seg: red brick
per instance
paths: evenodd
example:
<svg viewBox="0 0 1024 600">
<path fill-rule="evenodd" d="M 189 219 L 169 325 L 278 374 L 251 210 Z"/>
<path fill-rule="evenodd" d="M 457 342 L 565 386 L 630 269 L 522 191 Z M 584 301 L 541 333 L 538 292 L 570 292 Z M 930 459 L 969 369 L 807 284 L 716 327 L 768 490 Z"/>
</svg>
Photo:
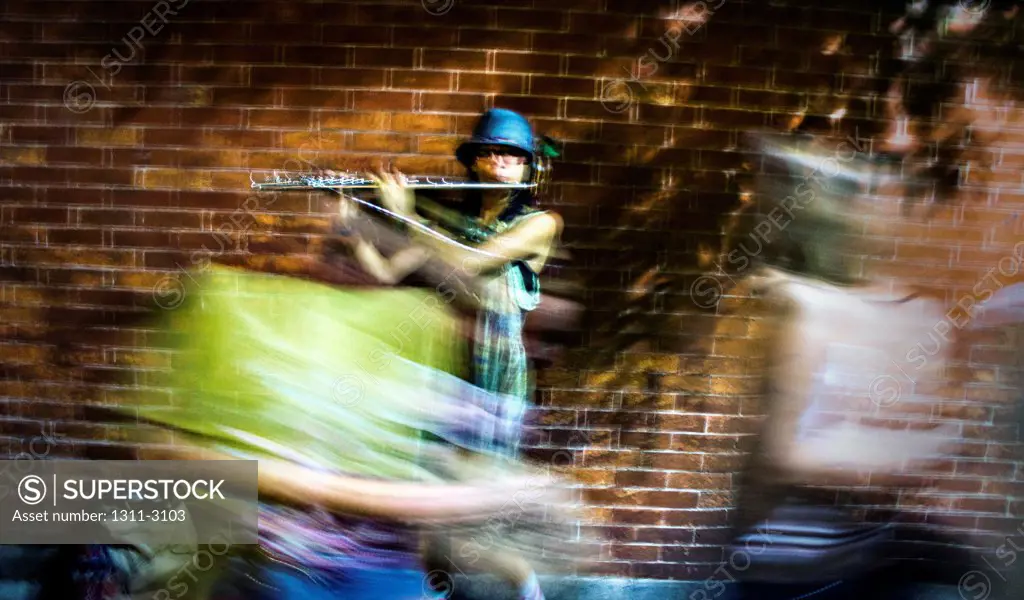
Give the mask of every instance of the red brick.
<svg viewBox="0 0 1024 600">
<path fill-rule="evenodd" d="M 42 108 L 41 114 L 42 120 L 51 125 L 64 124 L 71 124 L 82 125 L 86 124 L 95 125 L 101 125 L 112 120 L 112 110 L 104 107 L 94 107 L 86 112 L 74 112 L 69 110 L 63 106 L 46 106 Z"/>
<path fill-rule="evenodd" d="M 46 149 L 46 161 L 50 164 L 88 164 L 97 165 L 102 162 L 103 152 L 101 149 L 93 148 L 51 146 Z"/>
<path fill-rule="evenodd" d="M 453 47 L 474 47 L 459 43 L 461 31 L 457 29 L 437 27 L 400 27 L 395 29 L 393 36 L 396 41 L 395 46 L 406 46 L 413 45 L 417 48 L 428 48 L 445 49 Z"/>
<path fill-rule="evenodd" d="M 487 62 L 487 53 L 481 51 L 459 50 L 429 50 L 423 50 L 423 67 L 430 69 L 442 69 L 446 68 L 473 71 L 481 71 L 485 69 Z"/>
<path fill-rule="evenodd" d="M 240 128 L 244 120 L 244 113 L 242 109 L 206 107 L 187 107 L 180 110 L 181 122 L 192 127 L 215 127 Z"/>
<path fill-rule="evenodd" d="M 260 106 L 273 105 L 275 102 L 275 89 L 271 88 L 239 88 L 213 87 L 211 103 L 215 105 L 242 106 Z"/>
<path fill-rule="evenodd" d="M 282 92 L 283 105 L 289 107 L 313 107 L 334 108 L 343 109 L 347 107 L 347 97 L 345 93 L 340 91 L 297 89 L 284 89 Z"/>
<path fill-rule="evenodd" d="M 275 47 L 265 46 L 258 46 L 250 44 L 243 45 L 212 45 L 207 47 L 212 54 L 212 60 L 216 63 L 235 63 L 239 62 L 261 64 L 259 63 L 268 64 L 276 62 L 275 51 Z"/>
<path fill-rule="evenodd" d="M 414 66 L 413 59 L 414 55 L 412 49 L 393 48 L 395 49 L 365 48 L 358 47 L 353 50 L 353 61 L 352 65 L 356 67 L 369 68 L 385 67 L 392 68 L 410 68 Z"/>
<path fill-rule="evenodd" d="M 462 48 L 488 50 L 496 48 L 507 49 L 521 49 L 525 50 L 529 48 L 530 33 L 523 31 L 498 31 L 491 29 L 458 29 L 457 34 L 457 42 L 450 44 Z"/>
<path fill-rule="evenodd" d="M 250 84 L 255 87 L 269 87 L 282 85 L 291 86 L 311 86 L 316 82 L 317 71 L 314 67 L 288 66 L 258 66 L 251 69 Z M 229 72 L 226 79 L 222 82 L 220 77 L 210 77 L 206 79 L 201 79 L 197 77 L 197 81 L 222 85 L 232 85 L 234 74 Z"/>
<path fill-rule="evenodd" d="M 667 131 L 665 127 L 659 126 L 636 126 L 613 124 L 604 124 L 602 128 L 602 140 L 606 142 L 631 143 L 658 146 L 662 145 L 667 138 Z"/>
<path fill-rule="evenodd" d="M 357 90 L 353 92 L 354 98 L 354 107 L 356 111 L 369 110 L 413 110 L 413 94 L 402 92 L 381 92 Z"/>
<path fill-rule="evenodd" d="M 633 563 L 630 571 L 631 577 L 642 578 L 668 579 L 690 581 L 701 581 L 707 578 L 717 567 L 717 563 L 705 566 L 667 563 Z"/>
<path fill-rule="evenodd" d="M 659 548 L 655 546 L 623 545 L 616 545 L 612 547 L 611 557 L 616 560 L 637 561 L 656 561 L 659 556 Z"/>
<path fill-rule="evenodd" d="M 562 57 L 557 54 L 523 53 L 502 52 L 495 52 L 495 70 L 500 71 L 507 71 L 521 73 L 536 73 L 557 75 L 561 73 L 561 67 Z"/>
<path fill-rule="evenodd" d="M 410 152 L 412 148 L 412 140 L 409 136 L 369 133 L 355 133 L 352 137 L 352 149 L 361 152 L 377 152 L 400 153 Z"/>
<path fill-rule="evenodd" d="M 441 94 L 423 93 L 421 99 L 421 110 L 428 112 L 442 112 L 479 113 L 486 109 L 486 97 L 479 94 Z"/>
<path fill-rule="evenodd" d="M 16 144 L 23 143 L 44 143 L 58 145 L 63 145 L 69 142 L 73 130 L 69 127 L 16 125 L 9 127 L 12 142 Z"/>
<path fill-rule="evenodd" d="M 534 34 L 532 50 L 539 52 L 561 53 L 568 52 L 585 54 L 601 52 L 603 40 L 595 36 L 579 34 L 538 32 Z"/>
<path fill-rule="evenodd" d="M 319 85 L 328 87 L 347 88 L 351 87 L 384 88 L 387 81 L 387 71 L 383 69 L 339 68 L 326 67 L 319 70 Z M 342 97 L 345 90 L 337 90 L 333 92 Z"/>
<path fill-rule="evenodd" d="M 108 158 L 106 162 L 114 167 L 128 167 L 137 165 L 174 167 L 178 165 L 181 153 L 174 150 L 163 150 L 159 149 L 151 150 L 113 148 L 105 152 Z"/>
<path fill-rule="evenodd" d="M 197 142 L 200 138 L 200 133 L 192 130 L 172 129 L 145 129 L 142 134 L 145 146 L 188 146 Z"/>
<path fill-rule="evenodd" d="M 1010 463 L 972 462 L 966 461 L 957 461 L 956 470 L 956 475 L 971 475 L 987 477 L 996 477 L 1005 478 L 1011 476 L 1014 470 L 1014 465 Z"/>
<path fill-rule="evenodd" d="M 639 110 L 639 120 L 644 123 L 670 125 L 674 125 L 683 127 L 695 125 L 700 112 L 696 107 L 688 106 L 666 106 L 642 104 Z"/>
<path fill-rule="evenodd" d="M 611 522 L 624 525 L 656 525 L 660 524 L 665 513 L 664 511 L 646 509 L 648 510 L 614 509 L 612 512 Z"/>
<path fill-rule="evenodd" d="M 337 47 L 311 46 L 303 45 L 299 46 L 284 46 L 284 58 L 283 63 L 289 65 L 307 65 L 312 68 L 324 65 L 346 65 L 350 63 L 351 49 L 343 47 Z M 272 52 L 268 60 L 257 61 L 258 63 L 271 64 L 277 63 L 276 57 Z M 243 59 L 244 62 L 257 62 L 250 59 Z"/>
<path fill-rule="evenodd" d="M 718 126 L 727 125 L 749 128 L 756 128 L 768 125 L 767 114 L 762 112 L 750 110 L 738 110 L 714 108 L 705 108 L 702 113 L 704 122 L 713 127 Z"/>
<path fill-rule="evenodd" d="M 703 470 L 711 473 L 730 472 L 735 472 L 742 468 L 746 460 L 745 456 L 737 454 L 731 454 L 729 455 L 706 455 L 702 465 Z"/>
<path fill-rule="evenodd" d="M 253 109 L 248 112 L 248 125 L 251 127 L 291 127 L 303 129 L 308 129 L 311 123 L 312 116 L 309 110 L 289 109 Z"/>
<path fill-rule="evenodd" d="M 454 90 L 454 77 L 450 72 L 442 71 L 410 70 L 393 70 L 391 74 L 391 87 L 398 89 L 416 89 L 449 90 Z"/>
<path fill-rule="evenodd" d="M 177 83 L 213 84 L 227 86 L 233 86 L 246 85 L 248 76 L 252 78 L 252 85 L 264 85 L 280 83 L 291 83 L 298 80 L 298 76 L 302 73 L 302 68 L 293 67 L 289 69 L 290 75 L 287 80 L 280 77 L 282 71 L 277 70 L 273 67 L 256 67 L 250 72 L 246 67 L 209 66 L 189 66 L 180 68 L 180 78 Z M 170 77 L 161 81 L 170 81 Z M 297 77 L 293 81 L 290 77 Z"/>
<path fill-rule="evenodd" d="M 955 503 L 955 509 L 973 512 L 983 512 L 1004 514 L 1008 503 L 1006 498 L 962 498 Z"/>
<path fill-rule="evenodd" d="M 703 83 L 707 85 L 723 85 L 748 88 L 766 88 L 770 82 L 770 70 L 752 67 L 709 66 L 704 69 Z"/>
<path fill-rule="evenodd" d="M 10 210 L 10 222 L 23 224 L 32 223 L 57 224 L 67 224 L 69 219 L 69 212 L 67 208 L 59 207 L 48 208 L 38 207 L 12 207 Z"/>
<path fill-rule="evenodd" d="M 463 73 L 458 75 L 458 91 L 463 92 L 485 92 L 515 94 L 525 93 L 525 78 L 521 76 L 470 73 Z"/>
<path fill-rule="evenodd" d="M 44 113 L 43 107 L 34 105 L 29 106 L 21 105 L 0 105 L 0 117 L 6 121 L 25 122 L 34 122 L 39 121 Z"/>
<path fill-rule="evenodd" d="M 698 563 L 702 562 L 709 563 L 720 563 L 723 559 L 723 549 L 720 547 L 684 546 L 685 547 L 662 548 L 662 560 L 667 562 L 676 563 Z"/>
<path fill-rule="evenodd" d="M 515 30 L 556 31 L 565 31 L 568 27 L 568 15 L 564 11 L 554 10 L 509 10 L 497 9 L 497 25 L 500 29 Z"/>
<path fill-rule="evenodd" d="M 739 92 L 739 100 L 738 104 L 742 106 L 757 106 L 765 108 L 780 110 L 789 110 L 794 111 L 803 108 L 805 101 L 803 95 L 794 93 L 783 93 L 771 91 L 765 91 L 742 89 Z"/>
<path fill-rule="evenodd" d="M 667 511 L 664 524 L 670 526 L 702 527 L 713 526 L 722 526 L 728 524 L 728 512 L 720 509 L 713 509 L 709 510 L 679 510 Z"/>
<path fill-rule="evenodd" d="M 652 455 L 652 466 L 657 469 L 676 470 L 683 470 L 688 471 L 700 469 L 703 462 L 701 455 L 697 454 L 668 452 L 657 453 Z"/>
<path fill-rule="evenodd" d="M 391 129 L 395 131 L 415 133 L 442 133 L 451 130 L 451 119 L 448 115 L 425 114 L 411 114 L 397 113 L 392 116 L 391 123 Z"/>
<path fill-rule="evenodd" d="M 631 119 L 628 111 L 615 112 L 619 100 L 613 96 L 606 99 L 608 101 L 588 101 L 569 99 L 566 103 L 566 116 L 571 119 L 581 119 L 612 121 L 623 122 L 627 122 Z"/>
</svg>

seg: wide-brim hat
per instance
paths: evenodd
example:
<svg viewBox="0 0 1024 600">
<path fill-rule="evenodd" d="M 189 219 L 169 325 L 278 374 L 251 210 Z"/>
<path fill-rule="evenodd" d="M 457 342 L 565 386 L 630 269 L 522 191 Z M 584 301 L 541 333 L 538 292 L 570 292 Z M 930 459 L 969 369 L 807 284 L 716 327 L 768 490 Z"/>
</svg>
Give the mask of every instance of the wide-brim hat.
<svg viewBox="0 0 1024 600">
<path fill-rule="evenodd" d="M 497 108 L 486 111 L 481 117 L 474 128 L 471 138 L 460 145 L 456 151 L 456 157 L 463 165 L 470 167 L 476 160 L 478 148 L 484 145 L 495 145 L 506 146 L 520 150 L 528 155 L 528 161 L 533 162 L 535 147 L 533 131 L 528 121 L 522 115 L 510 110 Z"/>
</svg>

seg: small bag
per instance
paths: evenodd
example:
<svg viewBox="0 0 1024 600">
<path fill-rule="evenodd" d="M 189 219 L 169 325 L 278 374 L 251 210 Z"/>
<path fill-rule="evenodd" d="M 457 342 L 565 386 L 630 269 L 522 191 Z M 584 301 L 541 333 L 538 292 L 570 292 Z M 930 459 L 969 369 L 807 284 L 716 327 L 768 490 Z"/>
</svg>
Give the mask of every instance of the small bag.
<svg viewBox="0 0 1024 600">
<path fill-rule="evenodd" d="M 894 538 L 894 530 L 891 524 L 873 524 L 857 523 L 849 512 L 837 508 L 788 504 L 776 508 L 766 520 L 759 522 L 754 529 L 739 536 L 730 547 L 730 565 L 734 563 L 744 581 L 786 584 L 828 582 L 856 578 L 889 565 L 884 546 Z"/>
</svg>

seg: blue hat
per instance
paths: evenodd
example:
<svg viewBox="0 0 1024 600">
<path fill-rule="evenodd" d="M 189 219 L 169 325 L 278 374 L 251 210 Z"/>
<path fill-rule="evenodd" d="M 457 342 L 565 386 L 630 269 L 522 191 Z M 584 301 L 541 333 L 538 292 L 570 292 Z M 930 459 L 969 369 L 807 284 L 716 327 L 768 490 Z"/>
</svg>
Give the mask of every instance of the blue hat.
<svg viewBox="0 0 1024 600">
<path fill-rule="evenodd" d="M 477 149 L 483 145 L 498 145 L 507 146 L 518 149 L 528 154 L 528 160 L 532 162 L 535 149 L 533 131 L 528 121 L 521 115 L 511 110 L 496 108 L 487 111 L 483 114 L 475 127 L 471 138 L 459 146 L 456 152 L 457 159 L 464 165 L 468 167 L 475 162 Z"/>
</svg>

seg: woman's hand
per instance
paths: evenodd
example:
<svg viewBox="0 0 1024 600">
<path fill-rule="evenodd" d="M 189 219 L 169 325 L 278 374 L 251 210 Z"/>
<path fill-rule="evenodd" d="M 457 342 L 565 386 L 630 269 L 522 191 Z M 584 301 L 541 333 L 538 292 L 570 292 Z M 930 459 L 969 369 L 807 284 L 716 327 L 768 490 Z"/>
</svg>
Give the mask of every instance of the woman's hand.
<svg viewBox="0 0 1024 600">
<path fill-rule="evenodd" d="M 355 203 L 351 201 L 346 197 L 342 195 L 339 199 L 338 217 L 341 225 L 346 228 L 359 214 L 359 210 L 355 205 Z"/>
<path fill-rule="evenodd" d="M 406 186 L 407 180 L 405 176 L 396 170 L 389 172 L 379 169 L 373 172 L 369 173 L 369 177 L 379 186 L 379 195 L 383 206 L 389 210 L 401 216 L 408 217 L 415 217 L 415 193 Z"/>
<path fill-rule="evenodd" d="M 576 502 L 572 490 L 566 487 L 567 482 L 557 477 L 542 473 L 524 474 L 503 474 L 495 476 L 492 471 L 489 475 L 477 477 L 458 483 L 449 484 L 443 503 L 461 506 L 461 511 L 446 507 L 439 511 L 446 514 L 426 521 L 440 523 L 477 523 L 512 513 L 528 518 L 538 518 L 544 515 L 560 515 L 564 519 L 574 520 L 579 518 L 575 509 Z"/>
</svg>

